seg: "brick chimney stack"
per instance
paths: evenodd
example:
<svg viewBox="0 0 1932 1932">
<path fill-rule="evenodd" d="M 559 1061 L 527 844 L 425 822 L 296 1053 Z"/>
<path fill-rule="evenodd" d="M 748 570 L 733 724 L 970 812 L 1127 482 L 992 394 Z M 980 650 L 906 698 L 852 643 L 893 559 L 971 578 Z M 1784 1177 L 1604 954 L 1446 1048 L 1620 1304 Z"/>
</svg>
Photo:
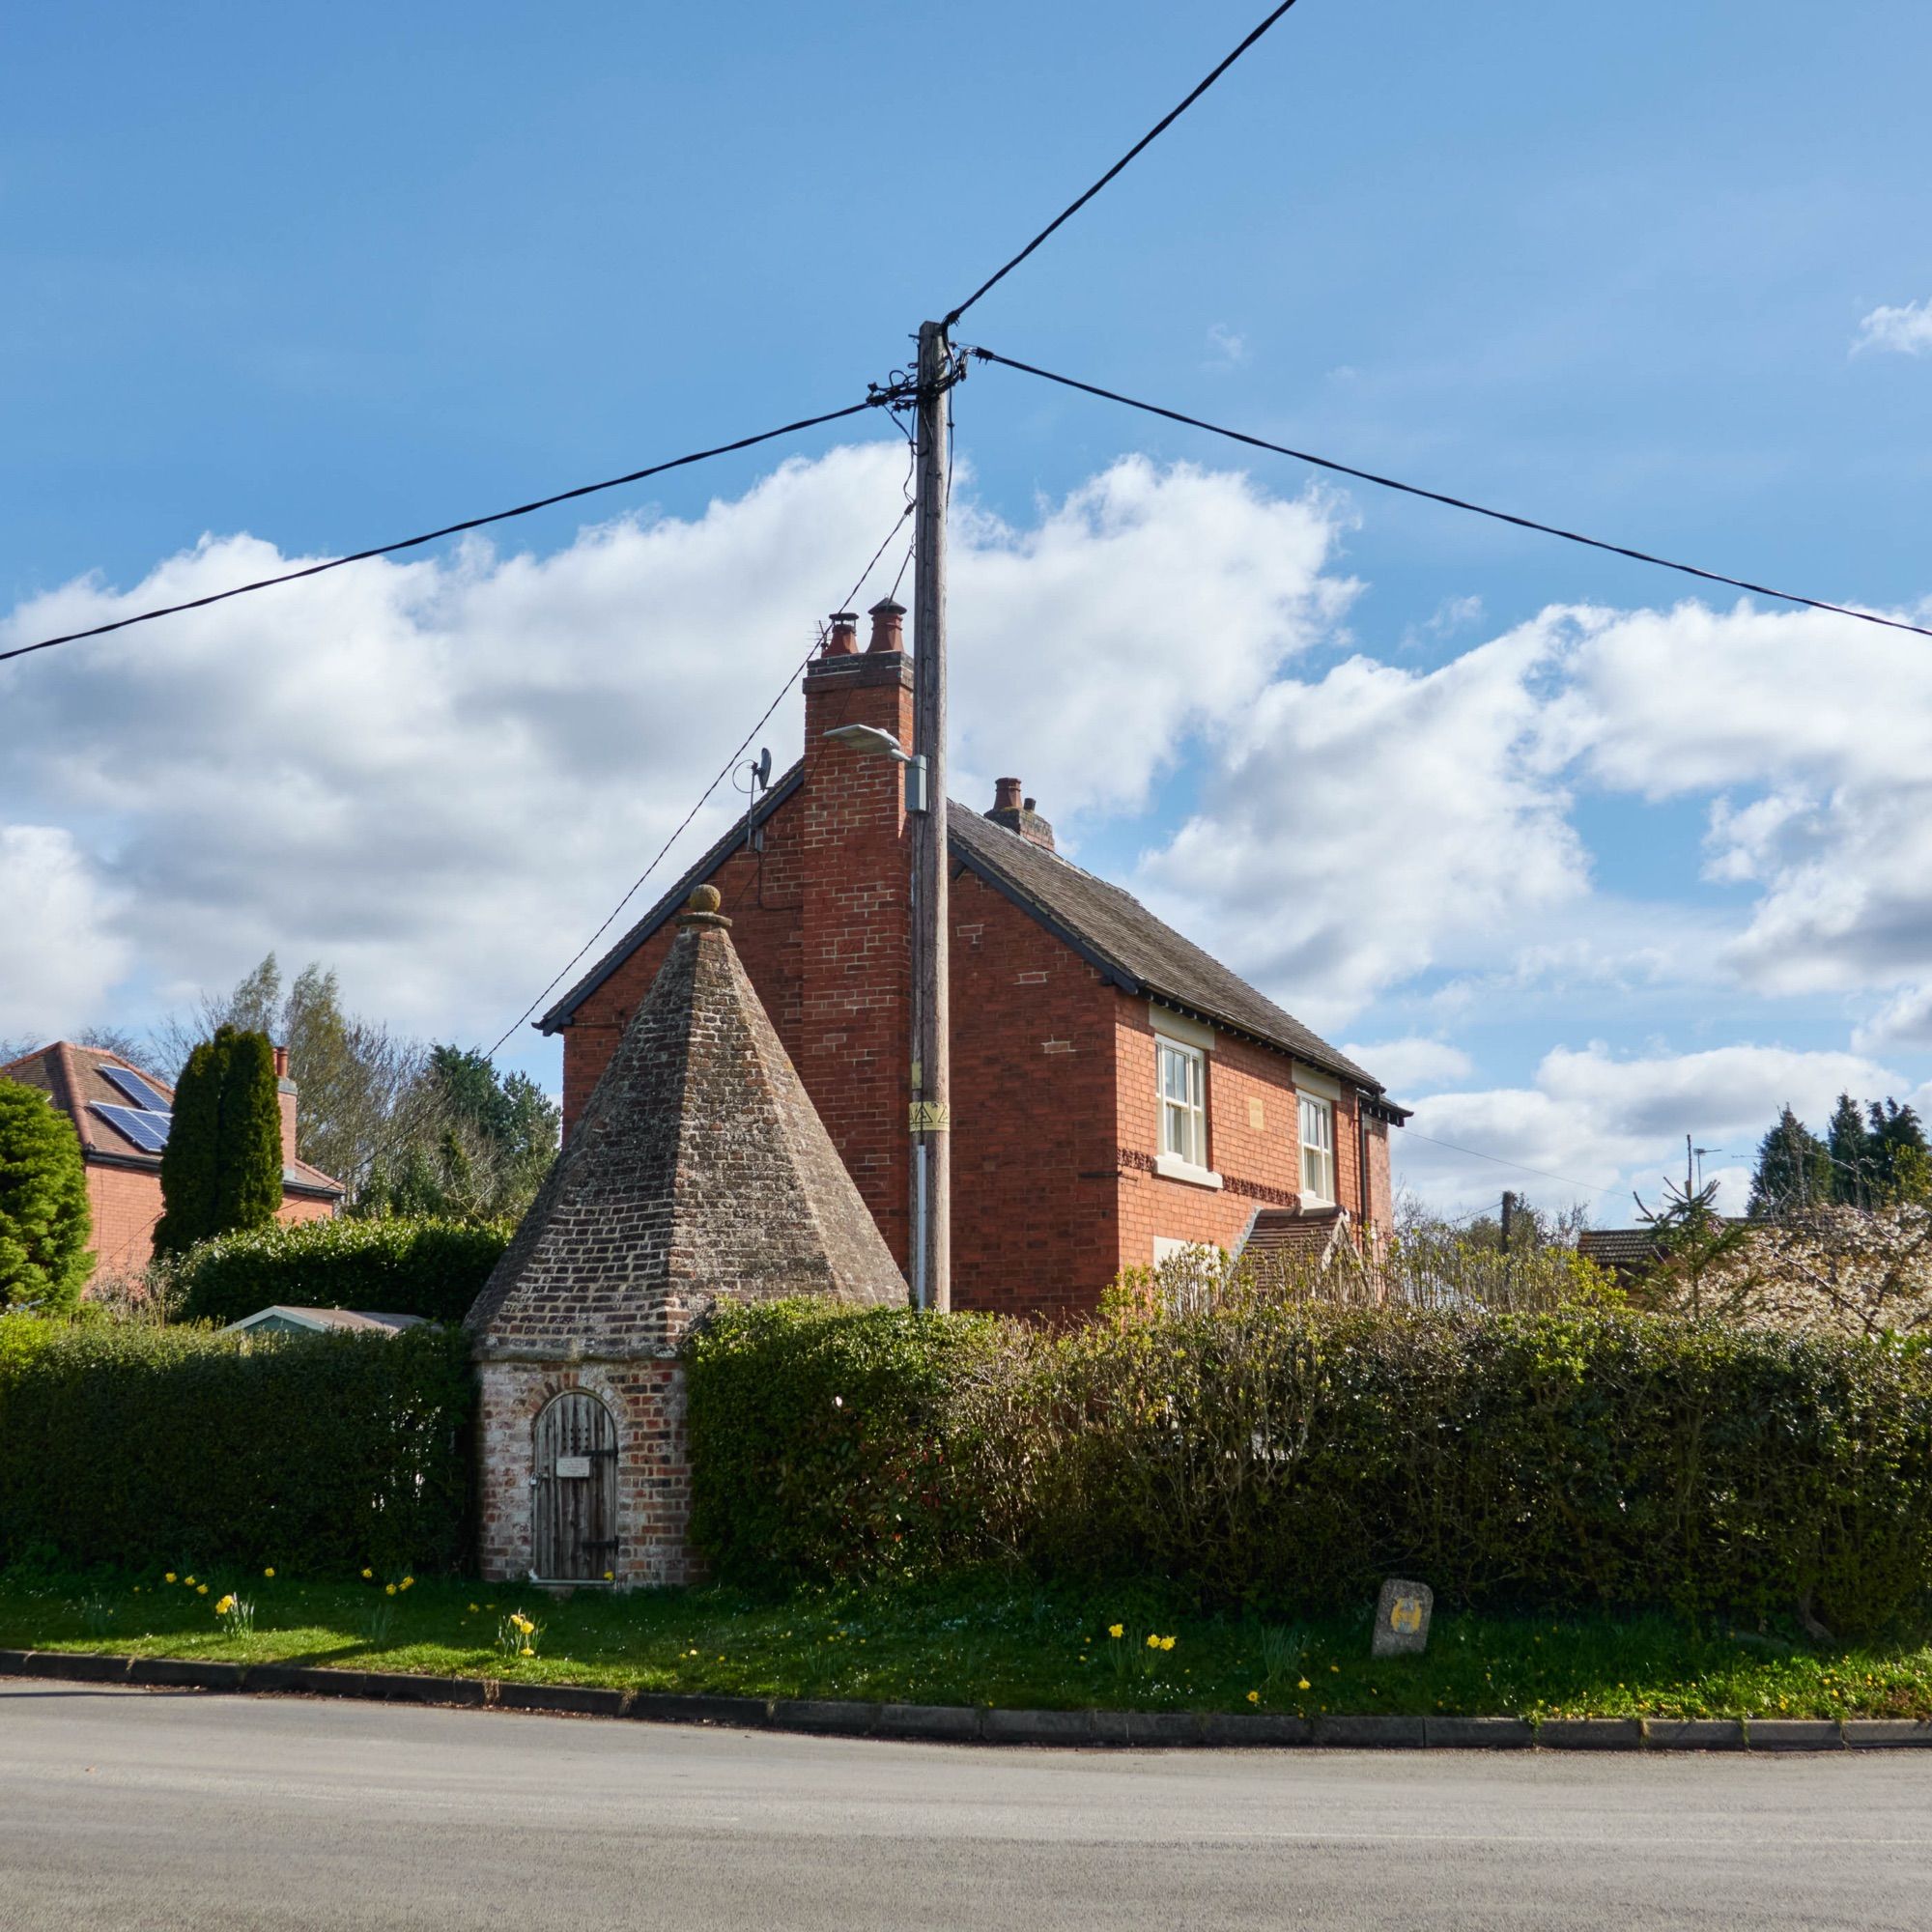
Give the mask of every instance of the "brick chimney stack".
<svg viewBox="0 0 1932 1932">
<path fill-rule="evenodd" d="M 1017 836 L 1049 851 L 1056 850 L 1052 826 L 1036 810 L 1037 801 L 1031 797 L 1022 798 L 1022 781 L 1016 778 L 996 779 L 995 806 L 985 813 L 986 817 Z"/>
<path fill-rule="evenodd" d="M 799 885 L 798 1023 L 793 1062 L 898 1264 L 908 1264 L 910 1195 L 907 1122 L 911 1044 L 910 851 L 906 836 L 903 767 L 888 756 L 854 750 L 825 737 L 827 729 L 859 723 L 890 733 L 907 753 L 913 749 L 912 662 L 901 646 L 901 608 L 889 599 L 873 609 L 870 645 L 859 652 L 853 614 L 834 615 L 830 639 L 805 677 L 805 781 L 797 808 Z"/>
<path fill-rule="evenodd" d="M 280 1118 L 282 1157 L 285 1168 L 296 1160 L 298 1091 L 296 1084 L 289 1075 L 289 1051 L 286 1045 L 276 1045 L 272 1048 Z"/>
</svg>

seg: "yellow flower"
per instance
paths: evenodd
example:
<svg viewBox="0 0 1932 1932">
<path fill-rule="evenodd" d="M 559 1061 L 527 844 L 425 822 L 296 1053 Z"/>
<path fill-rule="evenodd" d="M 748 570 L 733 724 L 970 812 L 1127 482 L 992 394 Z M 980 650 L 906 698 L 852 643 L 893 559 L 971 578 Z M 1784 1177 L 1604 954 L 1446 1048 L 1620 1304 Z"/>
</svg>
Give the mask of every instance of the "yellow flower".
<svg viewBox="0 0 1932 1932">
<path fill-rule="evenodd" d="M 525 1645 L 521 1650 L 520 1655 L 527 1657 L 535 1655 L 533 1649 L 528 1645 Z"/>
<path fill-rule="evenodd" d="M 193 1587 L 196 1585 L 196 1579 L 190 1575 L 184 1579 L 186 1586 Z"/>
<path fill-rule="evenodd" d="M 1123 1634 L 1123 1626 L 1120 1623 L 1114 1623 L 1108 1627 L 1108 1634 L 1111 1638 L 1120 1639 Z"/>
<path fill-rule="evenodd" d="M 469 1612 L 473 1613 L 477 1612 L 479 1607 L 474 1602 L 469 1604 L 468 1608 Z"/>
<path fill-rule="evenodd" d="M 1161 1649 L 1161 1639 L 1157 1634 L 1150 1634 L 1146 1640 L 1147 1647 L 1151 1649 Z"/>
<path fill-rule="evenodd" d="M 1175 1635 L 1171 1634 L 1159 1639 L 1159 1647 L 1164 1651 L 1171 1651 L 1175 1646 L 1177 1639 Z"/>
<path fill-rule="evenodd" d="M 177 1573 L 169 1572 L 164 1574 L 164 1581 L 171 1584 L 177 1581 Z"/>
<path fill-rule="evenodd" d="M 393 1597 L 397 1594 L 397 1585 L 393 1583 L 389 1583 L 384 1586 L 386 1595 Z"/>
<path fill-rule="evenodd" d="M 400 1587 L 405 1590 L 412 1586 L 414 1580 L 412 1577 L 406 1575 L 402 1580 Z"/>
<path fill-rule="evenodd" d="M 225 1614 L 233 1607 L 235 1601 L 233 1595 L 224 1595 L 217 1603 L 215 1606 L 217 1614 Z"/>
<path fill-rule="evenodd" d="M 197 1594 L 206 1595 L 209 1587 L 205 1584 L 201 1584 L 197 1586 Z"/>
<path fill-rule="evenodd" d="M 264 1574 L 264 1577 L 271 1579 L 275 1577 L 275 1570 L 273 1566 L 265 1567 Z"/>
<path fill-rule="evenodd" d="M 614 1580 L 614 1572 L 608 1570 L 603 1575 L 603 1579 L 609 1581 Z"/>
<path fill-rule="evenodd" d="M 373 1570 L 365 1566 L 360 1573 L 363 1579 L 372 1579 L 373 1576 Z"/>
<path fill-rule="evenodd" d="M 1251 1690 L 1247 1694 L 1247 1700 L 1252 1704 L 1258 1704 L 1260 1700 L 1260 1693 L 1258 1690 Z"/>
<path fill-rule="evenodd" d="M 1312 1688 L 1309 1680 L 1304 1677 L 1298 1680 L 1297 1689 L 1304 1691 L 1308 1690 Z"/>
</svg>

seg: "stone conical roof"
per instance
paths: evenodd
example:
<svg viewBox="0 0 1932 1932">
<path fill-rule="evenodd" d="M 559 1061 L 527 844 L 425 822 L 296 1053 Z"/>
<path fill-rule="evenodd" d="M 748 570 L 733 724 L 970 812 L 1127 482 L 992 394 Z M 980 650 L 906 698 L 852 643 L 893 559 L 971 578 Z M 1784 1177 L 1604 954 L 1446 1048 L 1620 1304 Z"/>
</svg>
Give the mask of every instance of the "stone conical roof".
<svg viewBox="0 0 1932 1932">
<path fill-rule="evenodd" d="M 638 1009 L 536 1200 L 465 1321 L 481 1358 L 635 1359 L 668 1352 L 711 1303 L 819 1293 L 861 1303 L 904 1306 L 906 1287 L 737 957 L 714 888 L 699 886 L 648 997 Z"/>
</svg>

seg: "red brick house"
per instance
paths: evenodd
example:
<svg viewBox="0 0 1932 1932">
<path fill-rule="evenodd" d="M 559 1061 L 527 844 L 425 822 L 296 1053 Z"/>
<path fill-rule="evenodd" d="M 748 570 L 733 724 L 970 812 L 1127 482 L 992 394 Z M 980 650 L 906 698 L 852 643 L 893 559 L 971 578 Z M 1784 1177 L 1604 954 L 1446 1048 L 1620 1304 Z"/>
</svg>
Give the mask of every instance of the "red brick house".
<svg viewBox="0 0 1932 1932">
<path fill-rule="evenodd" d="M 1052 1316 L 1083 1315 L 1122 1266 L 1150 1264 L 1185 1245 L 1326 1248 L 1338 1226 L 1355 1239 L 1390 1223 L 1388 1126 L 1407 1117 L 1374 1077 L 1122 891 L 1055 853 L 1051 829 L 1010 779 L 987 813 L 950 805 L 952 1072 L 953 1305 Z M 868 649 L 859 650 L 855 616 L 839 614 L 805 680 L 805 755 L 761 797 L 750 817 L 720 841 L 536 1024 L 563 1037 L 565 1141 L 632 1014 L 650 988 L 695 886 L 717 887 L 744 965 L 897 1264 L 906 1268 L 911 1229 L 909 842 L 900 766 L 828 739 L 827 731 L 857 722 L 913 745 L 912 665 L 901 644 L 901 607 L 875 606 Z"/>
<path fill-rule="evenodd" d="M 62 1040 L 0 1067 L 0 1076 L 43 1090 L 73 1124 L 81 1143 L 92 1215 L 97 1278 L 139 1271 L 153 1259 L 153 1231 L 163 1209 L 158 1168 L 171 1116 L 173 1089 L 115 1053 Z M 280 1221 L 291 1222 L 326 1218 L 337 1212 L 346 1192 L 341 1183 L 296 1157 L 297 1086 L 288 1076 L 286 1050 L 276 1049 L 284 1170 Z"/>
</svg>

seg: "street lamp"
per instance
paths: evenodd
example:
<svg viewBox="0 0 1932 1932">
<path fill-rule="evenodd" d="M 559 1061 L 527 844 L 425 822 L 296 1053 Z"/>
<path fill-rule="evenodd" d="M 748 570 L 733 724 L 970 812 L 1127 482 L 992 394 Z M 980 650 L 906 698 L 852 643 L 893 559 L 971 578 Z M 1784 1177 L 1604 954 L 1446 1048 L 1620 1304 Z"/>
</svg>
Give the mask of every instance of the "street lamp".
<svg viewBox="0 0 1932 1932">
<path fill-rule="evenodd" d="M 861 723 L 849 723 L 829 728 L 823 735 L 847 749 L 864 754 L 888 757 L 905 767 L 905 806 L 908 812 L 923 812 L 926 809 L 925 785 L 926 762 L 924 756 L 907 753 L 895 734 L 880 727 Z"/>
</svg>

